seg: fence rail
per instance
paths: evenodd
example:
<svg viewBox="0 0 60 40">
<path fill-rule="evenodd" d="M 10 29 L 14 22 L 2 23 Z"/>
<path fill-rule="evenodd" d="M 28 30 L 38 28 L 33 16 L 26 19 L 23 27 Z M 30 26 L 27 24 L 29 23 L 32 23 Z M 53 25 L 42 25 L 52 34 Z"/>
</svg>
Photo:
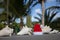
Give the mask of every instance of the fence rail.
<svg viewBox="0 0 60 40">
<path fill-rule="evenodd" d="M 50 34 L 38 35 L 30 35 L 32 36 L 26 35 L 18 36 L 14 35 L 10 37 L 8 36 L 4 37 L 0 37 L 0 40 L 60 40 L 60 33 L 56 33 L 58 34 Z"/>
</svg>

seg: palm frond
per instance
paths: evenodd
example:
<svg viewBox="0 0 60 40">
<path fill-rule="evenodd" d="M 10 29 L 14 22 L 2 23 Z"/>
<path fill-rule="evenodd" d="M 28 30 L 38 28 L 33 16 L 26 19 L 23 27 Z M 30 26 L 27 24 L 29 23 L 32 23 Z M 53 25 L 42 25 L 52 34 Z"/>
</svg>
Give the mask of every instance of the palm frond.
<svg viewBox="0 0 60 40">
<path fill-rule="evenodd" d="M 36 19 L 40 21 L 41 19 L 37 17 L 33 17 Z"/>
<path fill-rule="evenodd" d="M 50 12 L 49 10 L 45 10 L 44 19 L 45 17 L 44 23 L 45 21 L 45 25 L 47 25 L 48 21 L 50 14 L 49 16 Z"/>
<path fill-rule="evenodd" d="M 35 2 L 37 3 L 34 3 L 32 7 L 36 6 L 39 2 Z"/>
<path fill-rule="evenodd" d="M 60 6 L 52 6 L 48 8 L 45 10 L 52 9 L 50 10 L 55 9 L 60 9 Z"/>
<path fill-rule="evenodd" d="M 49 20 L 50 23 L 53 19 L 55 15 L 56 17 L 56 14 L 59 12 L 54 12 L 56 13 L 52 14 Z"/>
<path fill-rule="evenodd" d="M 42 20 L 42 14 L 38 13 L 37 14 Z"/>
</svg>

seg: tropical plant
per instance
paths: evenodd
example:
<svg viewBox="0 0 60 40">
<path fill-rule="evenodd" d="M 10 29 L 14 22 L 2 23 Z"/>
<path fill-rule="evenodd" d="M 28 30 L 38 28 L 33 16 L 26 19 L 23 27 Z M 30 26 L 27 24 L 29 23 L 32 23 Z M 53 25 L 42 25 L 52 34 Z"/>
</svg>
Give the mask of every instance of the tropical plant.
<svg viewBox="0 0 60 40">
<path fill-rule="evenodd" d="M 26 25 L 29 27 L 34 27 L 32 26 L 31 15 L 27 15 L 26 18 L 27 16 L 26 21 Z"/>
<path fill-rule="evenodd" d="M 14 33 L 16 34 L 20 31 L 19 24 L 15 22 L 14 22 L 9 26 L 14 29 Z"/>
<path fill-rule="evenodd" d="M 11 13 L 9 9 L 10 6 L 9 6 L 9 0 L 4 0 L 2 1 L 0 6 L 2 5 L 2 7 L 1 8 L 3 8 L 5 10 L 0 14 L 1 16 L 0 17 L 1 18 L 1 21 L 5 20 L 4 21 L 6 21 L 8 23 L 8 26 L 11 22 L 15 21 L 16 18 L 15 15 L 12 14 L 12 12 Z M 3 16 L 4 18 L 2 18 Z M 3 19 L 3 20 L 2 19 Z"/>
<path fill-rule="evenodd" d="M 33 2 L 33 0 L 29 0 L 27 3 L 27 0 L 23 1 L 25 0 L 17 0 L 19 1 L 16 0 L 12 1 L 14 0 L 10 0 L 10 1 L 9 5 L 10 3 L 9 8 L 10 6 L 9 11 L 11 11 L 14 15 L 15 13 L 15 15 L 18 19 L 19 17 L 21 21 L 20 24 L 20 28 L 22 28 L 23 24 L 23 17 L 27 15 L 28 14 L 30 14 L 31 7 L 30 7 Z"/>
<path fill-rule="evenodd" d="M 47 9 L 45 13 L 45 25 L 49 25 L 52 24 L 52 21 L 55 21 L 53 20 L 57 13 L 59 13 L 60 8 L 59 10 L 55 8 L 56 9 Z M 52 10 L 52 11 L 51 12 L 51 10 Z"/>
<path fill-rule="evenodd" d="M 0 8 L 4 7 L 3 6 L 3 0 L 0 0 Z"/>
<path fill-rule="evenodd" d="M 45 25 L 51 26 L 51 25 L 54 20 L 53 20 L 57 13 L 59 13 L 60 7 L 60 6 L 54 6 L 50 7 L 46 9 L 44 15 L 45 19 L 44 23 L 45 21 Z M 41 19 L 39 19 L 42 18 L 41 15 L 42 17 L 42 15 L 38 13 L 39 16 L 41 17 L 39 18 L 38 17 L 34 17 L 39 20 L 40 23 L 41 21 Z"/>
<path fill-rule="evenodd" d="M 32 5 L 34 6 L 38 4 L 41 4 L 42 10 L 42 23 L 44 26 L 44 16 L 45 10 L 45 6 L 44 6 L 47 1 L 50 1 L 48 0 L 34 0 L 37 2 Z M 54 1 L 60 3 L 60 0 L 59 0 Z"/>
<path fill-rule="evenodd" d="M 8 25 L 10 25 L 10 23 L 14 22 L 16 18 L 10 13 L 9 15 L 8 13 L 8 17 L 6 12 L 2 12 L 0 15 L 0 23 L 4 22 L 6 25 L 8 21 Z M 8 20 L 7 21 L 7 19 L 8 19 Z"/>
<path fill-rule="evenodd" d="M 39 3 L 40 5 L 41 3 L 42 11 L 42 25 L 44 25 L 44 18 L 45 8 L 44 4 L 45 6 L 45 2 L 48 0 L 39 0 L 32 6 L 34 6 Z"/>
<path fill-rule="evenodd" d="M 60 31 L 60 17 L 59 17 L 53 21 L 51 25 L 50 23 L 51 28 L 56 29 Z"/>
<path fill-rule="evenodd" d="M 0 23 L 0 30 L 5 27 L 4 23 Z"/>
<path fill-rule="evenodd" d="M 19 18 L 20 18 L 21 22 L 20 23 L 20 28 L 22 28 L 23 24 L 23 17 L 29 13 L 30 13 L 31 7 L 30 7 L 33 2 L 33 0 L 28 0 L 30 1 L 24 0 L 26 1 L 22 0 L 17 0 L 19 1 L 15 0 L 4 0 L 3 3 L 5 11 L 7 11 L 7 17 L 8 15 L 8 14 L 13 13 L 11 14 L 15 16 L 12 17 Z M 9 22 L 9 19 L 8 20 Z"/>
<path fill-rule="evenodd" d="M 34 17 L 35 19 L 39 20 L 39 23 L 42 24 L 42 14 L 38 13 L 37 14 L 39 17 Z M 39 18 L 40 17 L 40 18 Z"/>
</svg>

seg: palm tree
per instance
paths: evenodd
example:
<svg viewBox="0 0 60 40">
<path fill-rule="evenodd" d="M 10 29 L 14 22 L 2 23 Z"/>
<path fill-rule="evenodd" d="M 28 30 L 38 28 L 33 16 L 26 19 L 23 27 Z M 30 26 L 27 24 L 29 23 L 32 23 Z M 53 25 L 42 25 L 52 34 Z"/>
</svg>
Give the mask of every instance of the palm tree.
<svg viewBox="0 0 60 40">
<path fill-rule="evenodd" d="M 49 27 L 51 23 L 52 25 L 52 21 L 55 21 L 53 20 L 57 13 L 59 13 L 60 7 L 60 6 L 51 6 L 53 7 L 48 7 L 50 8 L 46 9 L 45 14 L 44 18 L 45 16 L 45 25 L 49 25 Z"/>
<path fill-rule="evenodd" d="M 35 0 L 36 2 L 36 3 L 32 5 L 34 6 L 39 3 L 40 5 L 41 3 L 42 11 L 42 23 L 44 26 L 44 18 L 45 6 L 44 6 L 46 2 L 46 1 L 50 1 L 48 0 L 37 0 L 39 1 Z M 57 0 L 55 1 L 60 3 L 60 0 Z"/>
<path fill-rule="evenodd" d="M 11 0 L 7 1 L 9 0 L 4 0 L 3 4 L 5 9 L 6 12 L 7 10 L 7 17 L 8 15 L 8 14 L 12 13 L 12 16 L 13 14 L 15 18 L 20 18 L 21 21 L 20 24 L 21 29 L 23 25 L 23 17 L 28 14 L 30 13 L 31 7 L 30 7 L 33 2 L 33 0 L 29 0 L 27 3 L 27 0 L 23 1 L 25 0 L 17 0 L 19 1 L 15 0 Z"/>
<path fill-rule="evenodd" d="M 3 13 L 1 14 L 1 16 L 5 15 L 8 23 L 9 25 L 11 20 L 12 21 L 15 20 L 15 16 L 9 11 L 9 0 L 5 0 L 2 2 L 2 4 L 1 4 L 4 9 Z M 6 14 L 6 15 L 5 14 Z M 14 18 L 14 19 L 13 18 Z M 12 20 L 13 19 L 13 20 Z"/>
<path fill-rule="evenodd" d="M 40 5 L 41 3 L 42 11 L 42 25 L 44 25 L 44 18 L 45 8 L 44 4 L 45 5 L 46 0 L 39 0 L 34 4 L 32 5 L 34 6 L 39 3 Z"/>
<path fill-rule="evenodd" d="M 42 25 L 44 25 L 44 17 L 45 9 L 44 4 L 44 0 L 42 0 Z"/>
<path fill-rule="evenodd" d="M 20 30 L 22 28 L 23 24 L 23 17 L 30 13 L 31 8 L 30 7 L 33 2 L 34 1 L 30 0 L 26 3 L 26 2 L 27 1 L 23 2 L 25 0 L 17 0 L 19 1 L 16 0 L 12 1 L 14 0 L 10 0 L 9 9 L 9 11 L 13 13 L 18 19 L 19 17 L 21 21 L 20 24 Z"/>
<path fill-rule="evenodd" d="M 7 16 L 8 18 L 9 10 L 9 0 L 7 0 Z M 9 26 L 9 21 L 7 17 L 7 23 Z"/>
<path fill-rule="evenodd" d="M 54 19 L 54 17 L 56 16 L 57 13 L 59 12 L 58 10 L 60 10 L 60 6 L 52 6 L 52 7 L 50 7 L 46 9 L 44 14 L 45 21 L 44 22 L 45 22 L 45 25 L 48 25 L 51 26 L 52 23 L 54 21 L 53 19 Z M 42 17 L 41 17 L 42 15 L 41 14 L 38 14 L 40 16 L 40 18 L 37 17 L 34 18 L 38 19 L 40 23 L 41 22 L 41 19 Z M 53 21 L 52 21 L 53 20 Z"/>
<path fill-rule="evenodd" d="M 10 24 L 11 22 L 14 22 L 16 18 L 14 13 L 14 14 L 10 10 L 9 8 L 11 8 L 9 3 L 10 1 L 9 0 L 4 0 L 3 2 L 0 3 L 0 8 L 3 8 L 5 10 L 0 14 L 0 19 L 2 22 L 3 20 L 9 23 L 8 24 Z M 4 18 L 2 18 L 3 16 Z M 11 0 L 12 1 L 12 0 Z"/>
</svg>

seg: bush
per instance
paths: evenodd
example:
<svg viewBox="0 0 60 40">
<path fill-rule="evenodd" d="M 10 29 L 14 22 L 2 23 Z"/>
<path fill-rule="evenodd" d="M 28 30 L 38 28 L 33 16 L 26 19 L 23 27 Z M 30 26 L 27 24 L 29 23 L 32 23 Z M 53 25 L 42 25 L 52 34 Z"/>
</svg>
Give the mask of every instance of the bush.
<svg viewBox="0 0 60 40">
<path fill-rule="evenodd" d="M 0 30 L 6 26 L 2 23 L 0 23 Z"/>
</svg>

